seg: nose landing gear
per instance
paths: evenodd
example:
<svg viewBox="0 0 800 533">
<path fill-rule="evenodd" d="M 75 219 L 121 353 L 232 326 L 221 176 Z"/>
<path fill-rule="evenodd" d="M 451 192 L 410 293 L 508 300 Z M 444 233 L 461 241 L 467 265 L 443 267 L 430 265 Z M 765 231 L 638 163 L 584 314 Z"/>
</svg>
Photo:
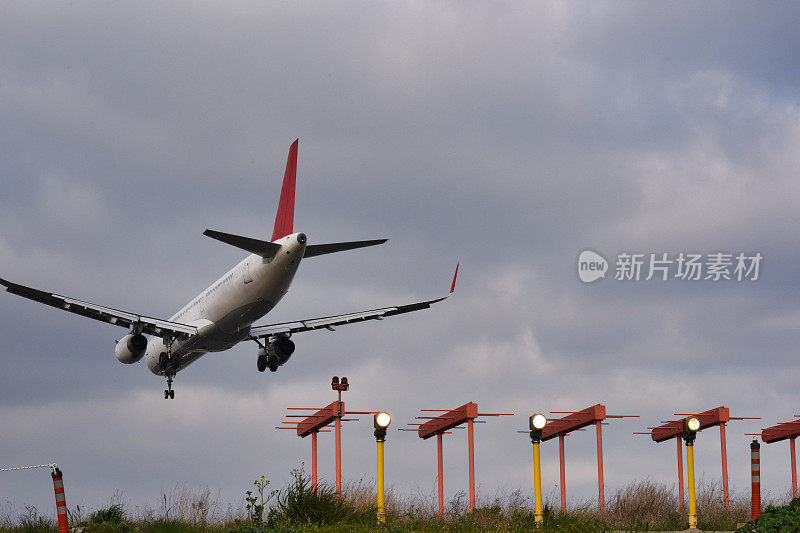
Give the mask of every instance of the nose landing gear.
<svg viewBox="0 0 800 533">
<path fill-rule="evenodd" d="M 181 358 L 179 353 L 172 353 L 171 348 L 174 338 L 165 338 L 164 343 L 166 346 L 166 351 L 160 353 L 158 362 L 160 367 L 167 379 L 167 388 L 164 392 L 164 399 L 174 399 L 175 395 L 175 391 L 172 388 L 172 382 L 180 366 Z"/>
<path fill-rule="evenodd" d="M 164 399 L 174 399 L 175 395 L 175 391 L 172 389 L 172 385 L 174 374 L 167 374 L 167 388 L 164 392 Z"/>
</svg>

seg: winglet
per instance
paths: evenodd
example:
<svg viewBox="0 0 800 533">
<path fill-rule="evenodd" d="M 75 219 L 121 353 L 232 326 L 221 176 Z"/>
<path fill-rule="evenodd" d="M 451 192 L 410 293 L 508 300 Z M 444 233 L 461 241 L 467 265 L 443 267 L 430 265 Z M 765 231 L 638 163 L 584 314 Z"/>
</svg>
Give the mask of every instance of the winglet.
<svg viewBox="0 0 800 533">
<path fill-rule="evenodd" d="M 282 187 L 272 238 L 272 242 L 293 233 L 293 222 L 295 199 L 296 171 L 297 171 L 297 155 L 299 139 L 296 139 L 290 147 Z"/>
<path fill-rule="evenodd" d="M 451 286 L 450 293 L 448 294 L 453 294 L 455 289 L 456 282 L 458 271 L 458 267 L 459 269 L 460 262 L 458 262 L 456 267 L 454 275 Z"/>
</svg>

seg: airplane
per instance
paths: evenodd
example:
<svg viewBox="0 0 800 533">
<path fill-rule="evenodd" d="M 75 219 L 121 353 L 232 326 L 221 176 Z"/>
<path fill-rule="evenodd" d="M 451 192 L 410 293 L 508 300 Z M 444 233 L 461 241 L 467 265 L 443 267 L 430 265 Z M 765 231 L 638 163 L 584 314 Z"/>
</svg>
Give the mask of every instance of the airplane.
<svg viewBox="0 0 800 533">
<path fill-rule="evenodd" d="M 425 301 L 345 314 L 257 326 L 251 324 L 273 309 L 287 292 L 301 261 L 307 258 L 382 244 L 389 239 L 313 244 L 308 243 L 306 234 L 293 231 L 298 142 L 297 138 L 290 147 L 271 241 L 263 240 L 206 229 L 204 235 L 250 253 L 249 255 L 193 299 L 167 320 L 159 319 L 95 304 L 21 285 L 0 278 L 0 284 L 9 292 L 51 306 L 128 329 L 129 333 L 116 342 L 115 354 L 120 363 L 134 364 L 144 359 L 151 373 L 166 377 L 165 399 L 174 399 L 173 379 L 177 374 L 206 353 L 224 351 L 243 341 L 253 341 L 258 345 L 257 368 L 261 373 L 268 368 L 274 372 L 288 361 L 296 347 L 290 336 L 297 333 L 325 328 L 332 331 L 337 326 L 369 320 L 375 320 L 428 308 L 453 294 L 458 272 L 457 264 L 449 292 L 446 296 Z"/>
</svg>

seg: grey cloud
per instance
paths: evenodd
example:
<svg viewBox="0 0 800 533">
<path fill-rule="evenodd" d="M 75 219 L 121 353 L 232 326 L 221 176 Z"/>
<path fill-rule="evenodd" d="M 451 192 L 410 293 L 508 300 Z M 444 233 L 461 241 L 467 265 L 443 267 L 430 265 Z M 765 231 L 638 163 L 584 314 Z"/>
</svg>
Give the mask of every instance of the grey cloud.
<svg viewBox="0 0 800 533">
<path fill-rule="evenodd" d="M 722 5 L 512 4 L 238 4 L 232 7 L 183 5 L 11 6 L 0 23 L 0 148 L 0 275 L 14 281 L 139 312 L 167 316 L 241 257 L 238 252 L 200 236 L 205 227 L 258 236 L 271 230 L 287 146 L 301 137 L 296 224 L 316 242 L 389 236 L 381 248 L 306 261 L 285 301 L 264 321 L 278 321 L 413 301 L 446 292 L 456 260 L 463 265 L 454 297 L 419 314 L 298 337 L 298 352 L 275 376 L 255 372 L 255 345 L 207 356 L 177 377 L 178 400 L 168 405 L 159 398 L 160 383 L 141 364 L 123 368 L 112 358 L 113 342 L 123 331 L 0 294 L 3 337 L 0 418 L 11 429 L 3 463 L 60 462 L 66 472 L 70 505 L 99 506 L 119 487 L 134 505 L 156 500 L 160 491 L 182 481 L 221 490 L 224 500 L 238 503 L 251 477 L 267 472 L 277 483 L 308 454 L 309 443 L 274 429 L 287 405 L 321 405 L 332 400 L 327 384 L 332 374 L 351 376 L 350 406 L 391 409 L 397 422 L 413 420 L 419 408 L 453 407 L 467 401 L 518 414 L 480 427 L 477 446 L 481 493 L 527 487 L 528 442 L 516 433 L 530 409 L 578 409 L 602 401 L 614 412 L 641 414 L 643 418 L 609 426 L 605 433 L 607 490 L 646 476 L 673 483 L 675 452 L 629 434 L 685 410 L 728 404 L 736 414 L 768 416 L 762 425 L 790 416 L 796 401 L 792 318 L 797 314 L 796 267 L 796 70 L 790 57 L 797 10 L 788 4 L 752 7 Z M 577 254 L 588 247 L 599 252 L 760 251 L 765 255 L 763 277 L 754 283 L 602 282 L 582 286 L 574 270 Z M 427 492 L 434 487 L 432 446 L 400 432 L 391 434 L 388 468 L 401 493 Z M 593 438 L 583 433 L 568 442 L 568 495 L 577 499 L 594 498 Z M 346 477 L 371 478 L 368 422 L 346 428 Z M 49 509 L 51 497 L 37 477 L 0 477 L 0 497 Z M 760 424 L 740 422 L 728 430 L 732 482 L 742 488 L 747 481 L 733 465 L 746 462 L 746 433 Z M 463 437 L 447 439 L 447 494 L 465 488 Z M 784 487 L 779 454 L 766 447 L 764 470 L 771 491 Z M 698 449 L 698 465 L 710 479 L 720 474 L 711 445 Z M 557 479 L 555 450 L 545 449 L 547 487 Z M 326 454 L 324 476 L 333 476 Z"/>
</svg>

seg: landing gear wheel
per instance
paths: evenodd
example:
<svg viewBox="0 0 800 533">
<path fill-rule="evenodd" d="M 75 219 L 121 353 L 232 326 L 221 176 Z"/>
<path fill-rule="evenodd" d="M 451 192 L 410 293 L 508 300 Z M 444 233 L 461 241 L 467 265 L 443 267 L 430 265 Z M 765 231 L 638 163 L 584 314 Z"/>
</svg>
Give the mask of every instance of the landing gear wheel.
<svg viewBox="0 0 800 533">
<path fill-rule="evenodd" d="M 175 393 L 173 389 L 172 390 L 172 385 L 174 374 L 167 374 L 167 388 L 164 392 L 164 399 L 174 399 Z"/>
<path fill-rule="evenodd" d="M 177 353 L 172 353 L 170 357 L 169 358 L 173 371 L 177 372 L 180 366 L 181 358 L 179 354 Z"/>
<path fill-rule="evenodd" d="M 279 362 L 277 357 L 273 356 L 268 359 L 268 365 L 271 372 L 276 372 L 279 366 Z"/>
<path fill-rule="evenodd" d="M 263 372 L 266 370 L 268 362 L 267 358 L 268 359 L 266 354 L 261 354 L 258 356 L 257 363 L 257 368 L 259 372 Z"/>
</svg>

